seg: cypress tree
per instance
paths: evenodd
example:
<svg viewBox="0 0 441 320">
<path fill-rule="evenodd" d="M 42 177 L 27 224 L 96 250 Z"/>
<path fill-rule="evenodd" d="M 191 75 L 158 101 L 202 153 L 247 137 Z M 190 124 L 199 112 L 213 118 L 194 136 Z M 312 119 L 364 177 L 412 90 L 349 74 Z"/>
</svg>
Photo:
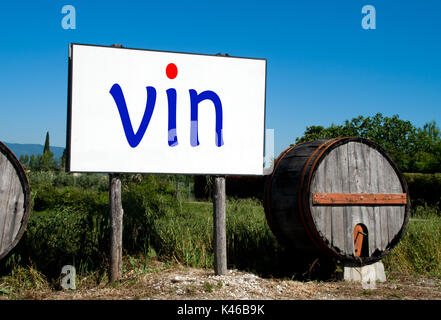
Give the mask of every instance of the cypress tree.
<svg viewBox="0 0 441 320">
<path fill-rule="evenodd" d="M 63 153 L 61 159 L 61 166 L 62 168 L 66 168 L 66 160 L 67 156 L 66 151 L 66 147 L 63 151 Z"/>
<path fill-rule="evenodd" d="M 44 146 L 43 154 L 44 154 L 50 151 L 49 140 L 49 132 L 47 132 Z"/>
</svg>

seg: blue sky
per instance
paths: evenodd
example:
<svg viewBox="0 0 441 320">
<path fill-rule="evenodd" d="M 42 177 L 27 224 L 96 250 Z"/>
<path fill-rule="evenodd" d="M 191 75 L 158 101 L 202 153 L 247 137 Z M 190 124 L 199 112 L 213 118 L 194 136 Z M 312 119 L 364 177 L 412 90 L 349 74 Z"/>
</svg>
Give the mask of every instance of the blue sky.
<svg viewBox="0 0 441 320">
<path fill-rule="evenodd" d="M 397 115 L 419 127 L 433 119 L 441 125 L 441 7 L 441 1 L 349 0 L 329 1 L 206 1 L 58 1 L 17 1 L 3 0 L 0 9 L 0 140 L 15 143 L 43 143 L 46 131 L 50 131 L 51 145 L 65 146 L 66 133 L 68 44 L 72 42 L 103 45 L 122 44 L 126 47 L 214 54 L 220 52 L 232 55 L 267 59 L 267 76 L 266 127 L 275 129 L 275 150 L 276 156 L 305 131 L 306 126 L 338 124 L 357 115 L 369 116 L 379 112 L 386 116 Z M 374 5 L 376 10 L 376 30 L 365 30 L 361 27 L 362 7 L 367 4 Z M 76 30 L 64 30 L 61 25 L 62 17 L 61 8 L 68 3 L 76 8 Z"/>
</svg>

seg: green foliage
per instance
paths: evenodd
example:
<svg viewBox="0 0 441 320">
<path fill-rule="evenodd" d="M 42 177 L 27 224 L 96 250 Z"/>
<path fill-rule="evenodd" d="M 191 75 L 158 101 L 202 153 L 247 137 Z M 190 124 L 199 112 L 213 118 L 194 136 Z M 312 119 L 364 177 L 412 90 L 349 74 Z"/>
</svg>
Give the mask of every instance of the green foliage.
<svg viewBox="0 0 441 320">
<path fill-rule="evenodd" d="M 61 189 L 54 187 L 51 185 L 44 185 L 32 190 L 35 191 L 33 210 L 40 212 L 45 211 L 50 211 L 55 209 L 68 207 L 69 208 L 78 208 L 87 212 L 95 210 L 97 205 L 106 204 L 108 203 L 108 196 L 107 192 L 89 190 L 81 189 L 83 188 L 68 187 Z"/>
<path fill-rule="evenodd" d="M 422 205 L 414 206 L 411 210 L 411 219 L 420 220 L 427 220 L 433 222 L 439 221 L 439 218 L 441 218 L 440 209 L 436 206 L 430 205 L 426 203 Z"/>
<path fill-rule="evenodd" d="M 29 155 L 25 154 L 27 155 L 21 155 L 19 158 L 20 163 L 25 167 L 29 167 L 29 159 L 30 161 Z"/>
<path fill-rule="evenodd" d="M 33 266 L 27 267 L 16 265 L 11 271 L 9 275 L 0 278 L 0 296 L 3 294 L 9 295 L 9 299 L 13 299 L 22 292 L 27 292 L 30 290 L 43 290 L 48 288 L 48 283 L 46 278 L 37 270 Z M 27 297 L 28 299 L 31 297 Z"/>
<path fill-rule="evenodd" d="M 387 150 L 401 169 L 407 172 L 437 172 L 441 166 L 441 137 L 440 130 L 434 121 L 427 123 L 421 128 L 415 128 L 410 122 L 399 119 L 398 114 L 391 117 L 383 117 L 382 113 L 378 113 L 371 117 L 366 117 L 360 116 L 351 120 L 346 120 L 343 125 L 337 125 L 333 124 L 327 128 L 320 126 L 313 126 L 307 127 L 302 137 L 296 139 L 296 143 L 304 142 L 324 138 L 347 137 L 361 137 L 369 139 L 377 143 Z"/>
<path fill-rule="evenodd" d="M 259 201 L 250 199 L 233 200 L 229 199 L 227 203 L 227 219 L 226 223 L 228 266 L 254 272 L 264 276 L 308 276 L 311 263 L 316 257 L 309 257 L 305 255 L 293 255 L 293 252 L 279 244 L 267 225 L 263 209 Z M 184 203 L 182 210 L 178 213 L 169 212 L 165 215 L 155 220 L 152 232 L 159 241 L 154 244 L 156 251 L 160 257 L 171 259 L 195 267 L 212 267 L 214 260 L 212 242 L 213 229 L 212 220 L 212 202 L 195 202 L 193 203 Z M 437 207 L 425 205 L 415 207 L 412 211 L 412 217 L 423 221 L 411 221 L 402 242 L 384 259 L 385 266 L 389 272 L 414 273 L 441 278 L 441 218 Z M 321 268 L 326 268 L 326 264 L 332 263 L 320 260 Z M 326 274 L 327 270 L 323 270 L 325 277 L 333 274 Z"/>
<path fill-rule="evenodd" d="M 81 188 L 71 186 L 59 187 L 65 183 L 60 181 L 60 177 L 67 177 L 65 173 L 51 172 L 32 172 L 29 176 L 32 195 L 32 212 L 27 226 L 27 230 L 14 251 L 27 261 L 35 263 L 39 269 L 50 275 L 59 274 L 62 266 L 76 262 L 82 265 L 88 265 L 95 268 L 102 263 L 105 257 L 108 235 L 108 192 L 98 190 Z"/>
<path fill-rule="evenodd" d="M 34 170 L 35 171 L 45 171 L 58 170 L 63 164 L 63 159 L 58 159 L 54 158 L 54 154 L 50 150 L 49 136 L 49 132 L 47 132 L 43 150 L 43 154 L 36 155 L 27 156 L 29 155 L 22 155 L 19 159 L 21 163 L 25 168 Z M 64 157 L 64 152 L 63 155 Z"/>
<path fill-rule="evenodd" d="M 180 206 L 174 195 L 174 191 L 171 185 L 166 179 L 150 175 L 144 176 L 138 175 L 136 176 L 129 176 L 123 181 L 122 192 L 122 203 L 124 211 L 124 221 L 123 238 L 124 248 L 129 252 L 139 252 L 140 249 L 146 251 L 150 246 L 158 243 L 158 236 L 154 228 L 155 221 L 166 216 L 179 211 Z"/>
<path fill-rule="evenodd" d="M 60 160 L 60 165 L 62 169 L 66 168 L 67 154 L 66 147 L 63 151 L 62 156 Z"/>
<path fill-rule="evenodd" d="M 62 265 L 74 264 L 80 272 L 105 272 L 109 250 L 108 175 L 81 175 L 76 177 L 57 172 L 32 172 L 30 176 L 34 205 L 26 231 L 20 242 L 2 266 L 3 272 L 21 266 L 34 268 L 49 278 L 58 278 Z M 125 255 L 143 254 L 147 256 L 157 255 L 159 259 L 179 262 L 190 266 L 212 268 L 214 260 L 212 240 L 213 233 L 212 202 L 179 202 L 172 180 L 167 176 L 122 175 L 122 197 L 124 213 L 123 226 L 123 243 Z M 227 199 L 227 248 L 229 268 L 233 267 L 267 276 L 305 275 L 309 273 L 312 260 L 304 255 L 293 255 L 291 250 L 280 245 L 268 227 L 260 201 L 253 199 Z M 441 277 L 440 253 L 441 249 L 441 220 L 438 207 L 426 205 L 414 207 L 411 218 L 424 219 L 424 221 L 411 220 L 406 235 L 400 243 L 384 261 L 387 270 L 428 275 Z M 128 266 L 139 265 L 136 260 L 128 259 Z M 87 177 L 81 184 L 78 179 L 82 176 Z M 2 291 L 8 291 L 10 287 L 3 287 Z M 418 179 L 418 174 L 409 178 Z"/>
<path fill-rule="evenodd" d="M 109 237 L 108 177 L 104 175 L 90 175 L 88 179 L 75 181 L 79 186 L 72 186 L 72 182 L 64 173 L 42 172 L 33 172 L 31 176 L 31 186 L 33 197 L 33 208 L 26 231 L 11 257 L 20 256 L 21 264 L 33 263 L 46 274 L 52 276 L 58 276 L 62 266 L 73 263 L 81 269 L 92 270 L 105 267 L 107 260 Z M 139 176 L 124 176 L 122 180 L 122 199 L 124 211 L 123 228 L 124 253 L 141 252 L 151 252 L 150 243 L 157 243 L 158 237 L 153 228 L 154 221 L 172 212 L 178 212 L 180 207 L 170 183 L 160 177 L 137 175 Z M 85 188 L 90 181 L 100 181 L 104 178 L 107 184 L 107 190 L 102 190 L 98 186 Z M 79 179 L 82 175 L 74 178 Z"/>
<path fill-rule="evenodd" d="M 432 205 L 437 205 L 437 203 L 441 210 L 441 173 L 430 174 L 416 173 L 404 173 L 404 176 L 407 182 L 409 190 L 411 202 L 414 207 L 427 204 Z"/>
<path fill-rule="evenodd" d="M 153 221 L 153 244 L 158 255 L 164 258 L 171 259 L 195 267 L 208 267 L 213 265 L 214 258 L 213 257 L 212 236 L 213 232 L 212 217 L 212 204 L 200 203 L 202 204 L 183 204 L 182 210 L 174 211 L 170 211 L 160 218 Z"/>
<path fill-rule="evenodd" d="M 92 267 L 96 268 L 105 261 L 107 244 L 109 235 L 109 229 L 107 215 L 107 204 L 101 204 L 101 207 L 92 212 L 80 208 L 66 207 L 55 210 L 49 213 L 32 215 L 28 223 L 27 229 L 19 244 L 14 252 L 31 261 L 37 265 L 40 270 L 49 275 L 58 275 L 62 266 L 66 264 L 87 264 Z M 88 207 L 93 207 L 89 203 Z"/>
<path fill-rule="evenodd" d="M 425 206 L 423 207 L 417 207 L 413 215 L 417 219 L 411 219 L 404 237 L 401 241 L 383 261 L 387 271 L 408 274 L 422 275 L 441 278 L 441 218 L 439 215 L 439 209 Z"/>
<path fill-rule="evenodd" d="M 33 171 L 29 171 L 28 176 L 32 191 L 33 190 L 38 190 L 44 187 L 60 188 L 59 189 L 67 187 L 80 188 L 97 191 L 108 191 L 109 183 L 108 175 L 104 174 L 87 173 L 75 175 L 66 173 L 61 171 L 51 171 L 47 172 Z"/>
<path fill-rule="evenodd" d="M 54 154 L 50 151 L 37 155 L 38 156 L 32 155 L 29 157 L 28 155 L 20 156 L 19 160 L 25 168 L 31 169 L 35 171 L 47 171 L 59 169 L 60 165 L 59 160 L 54 158 Z"/>
<path fill-rule="evenodd" d="M 213 292 L 214 288 L 214 285 L 206 281 L 203 284 L 203 288 L 205 292 L 209 293 Z"/>
<path fill-rule="evenodd" d="M 436 125 L 435 121 L 431 121 L 433 122 L 426 123 L 423 128 L 420 128 L 417 130 L 415 148 L 415 160 L 414 164 L 415 172 L 439 172 L 441 165 L 441 137 L 440 128 Z"/>
<path fill-rule="evenodd" d="M 281 249 L 276 239 L 269 228 L 267 224 L 263 208 L 260 201 L 253 199 L 245 199 L 241 200 L 231 200 L 227 202 L 227 219 L 226 223 L 227 231 L 227 246 L 229 261 L 234 264 L 239 268 L 261 273 L 270 273 L 275 274 L 278 270 L 271 270 L 279 259 L 279 252 Z"/>
</svg>

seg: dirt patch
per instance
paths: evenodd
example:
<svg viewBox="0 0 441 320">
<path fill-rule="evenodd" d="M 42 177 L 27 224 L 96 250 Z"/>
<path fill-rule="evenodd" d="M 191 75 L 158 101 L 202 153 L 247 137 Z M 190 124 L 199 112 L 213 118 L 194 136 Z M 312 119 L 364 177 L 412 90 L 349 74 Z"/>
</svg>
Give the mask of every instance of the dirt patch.
<svg viewBox="0 0 441 320">
<path fill-rule="evenodd" d="M 127 272 L 119 283 L 109 284 L 89 285 L 85 279 L 80 280 L 80 286 L 77 290 L 71 291 L 49 290 L 27 298 L 62 300 L 67 299 L 121 299 L 184 300 L 188 299 L 201 300 L 219 299 L 224 300 L 324 300 L 441 300 L 441 280 L 426 278 L 397 275 L 390 275 L 386 282 L 376 284 L 376 289 L 365 290 L 360 283 L 340 281 L 325 282 L 307 281 L 296 281 L 285 279 L 264 279 L 253 274 L 236 270 L 229 270 L 226 276 L 216 276 L 212 270 L 206 269 L 196 269 L 177 265 L 165 267 L 159 265 L 151 272 L 140 274 L 134 271 Z"/>
</svg>

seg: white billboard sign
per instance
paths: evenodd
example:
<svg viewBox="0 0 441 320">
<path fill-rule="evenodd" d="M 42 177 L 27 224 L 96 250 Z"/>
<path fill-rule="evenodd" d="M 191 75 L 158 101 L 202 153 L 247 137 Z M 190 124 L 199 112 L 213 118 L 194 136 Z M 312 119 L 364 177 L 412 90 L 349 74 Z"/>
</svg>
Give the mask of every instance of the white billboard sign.
<svg viewBox="0 0 441 320">
<path fill-rule="evenodd" d="M 70 44 L 68 128 L 67 144 L 68 152 L 68 170 L 74 172 L 146 173 L 262 175 L 264 165 L 265 100 L 266 78 L 266 60 L 121 48 Z"/>
</svg>

